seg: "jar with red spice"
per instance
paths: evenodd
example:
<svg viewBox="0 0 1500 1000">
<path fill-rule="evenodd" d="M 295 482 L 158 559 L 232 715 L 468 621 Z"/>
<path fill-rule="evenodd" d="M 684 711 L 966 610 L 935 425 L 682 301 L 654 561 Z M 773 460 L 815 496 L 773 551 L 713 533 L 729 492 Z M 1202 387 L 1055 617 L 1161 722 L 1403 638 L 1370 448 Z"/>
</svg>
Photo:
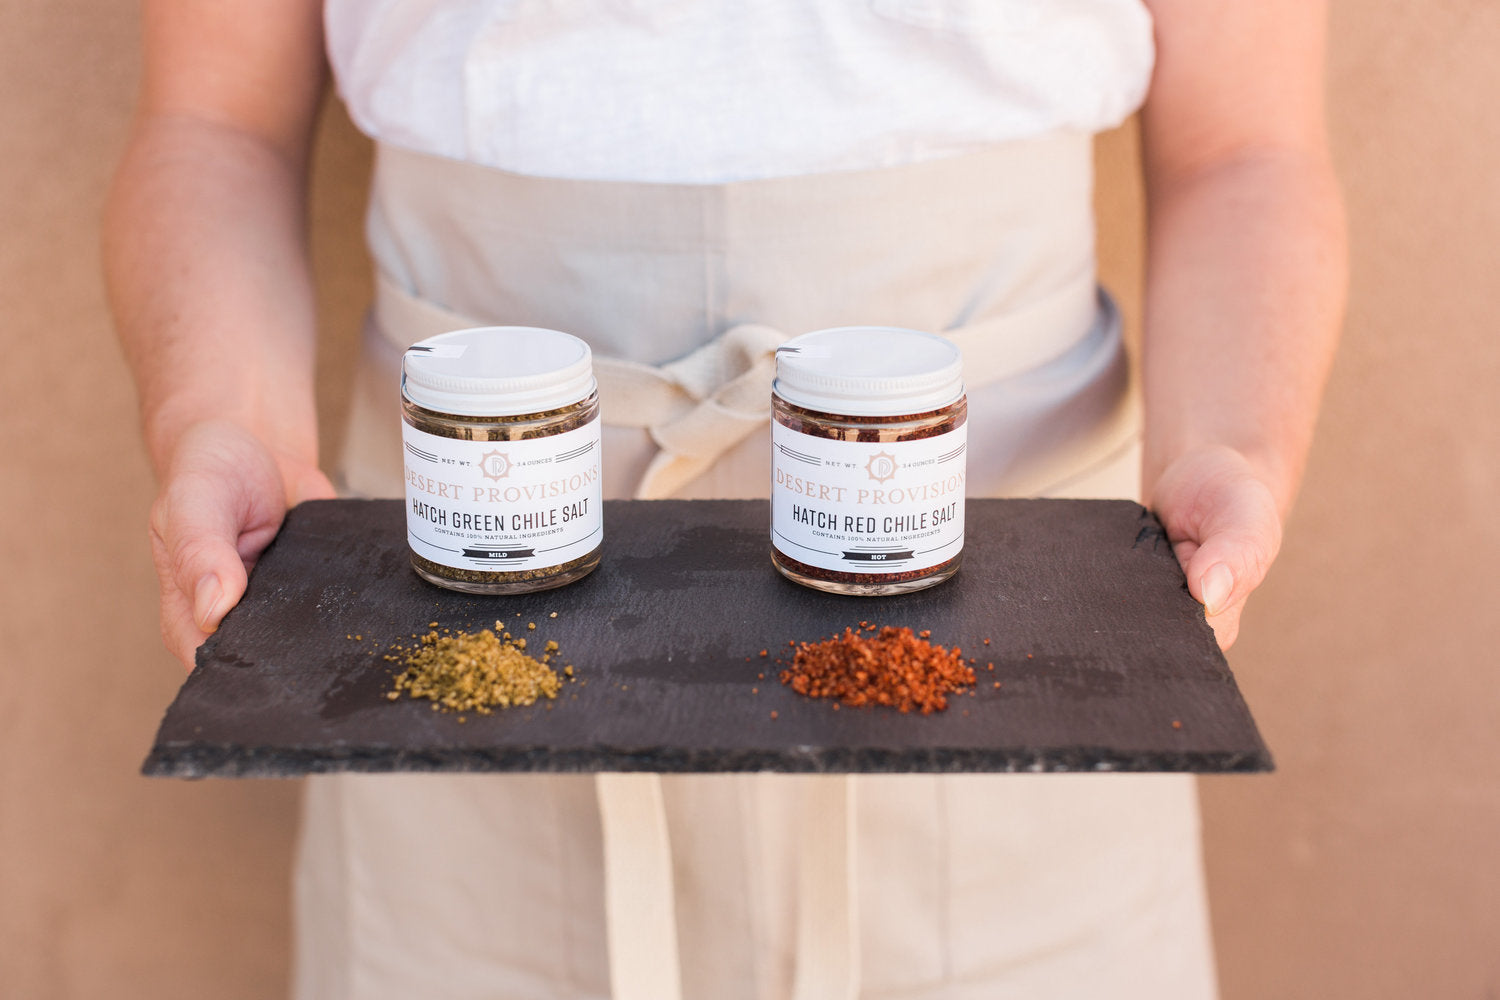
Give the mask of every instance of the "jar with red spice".
<svg viewBox="0 0 1500 1000">
<path fill-rule="evenodd" d="M 819 590 L 855 595 L 895 594 L 925 588 L 948 580 L 960 567 L 963 542 L 967 410 L 960 351 L 950 340 L 923 332 L 891 327 L 846 327 L 813 332 L 790 340 L 778 350 L 772 404 L 771 556 L 774 566 L 791 580 Z"/>
</svg>

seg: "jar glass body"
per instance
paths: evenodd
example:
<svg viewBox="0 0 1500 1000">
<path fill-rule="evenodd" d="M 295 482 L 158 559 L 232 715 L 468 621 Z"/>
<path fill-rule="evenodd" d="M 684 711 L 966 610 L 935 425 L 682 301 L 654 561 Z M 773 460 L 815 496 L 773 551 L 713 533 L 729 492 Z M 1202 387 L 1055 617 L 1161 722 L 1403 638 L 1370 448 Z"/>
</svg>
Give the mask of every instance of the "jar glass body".
<svg viewBox="0 0 1500 1000">
<path fill-rule="evenodd" d="M 867 416 L 829 413 L 796 405 L 772 392 L 772 419 L 776 426 L 817 439 L 854 444 L 895 444 L 923 441 L 942 447 L 939 441 L 966 427 L 967 405 L 965 396 L 939 409 L 917 413 Z M 891 568 L 889 572 L 851 572 L 814 565 L 791 556 L 778 541 L 773 512 L 771 559 L 778 571 L 795 582 L 821 591 L 856 596 L 875 596 L 905 593 L 932 587 L 949 579 L 959 570 L 962 560 L 961 519 L 957 551 L 936 564 L 912 569 Z M 830 487 L 798 486 L 808 496 L 827 495 Z M 961 474 L 957 482 L 957 498 L 944 498 L 958 506 L 960 519 L 963 501 Z"/>
<path fill-rule="evenodd" d="M 430 435 L 483 445 L 531 442 L 587 428 L 600 418 L 597 391 L 577 403 L 537 413 L 501 416 L 470 415 L 443 413 L 422 407 L 403 394 L 402 403 L 403 421 L 407 426 Z M 602 531 L 589 551 L 555 565 L 495 570 L 452 567 L 411 551 L 411 565 L 423 579 L 447 589 L 475 594 L 496 595 L 534 592 L 564 586 L 588 575 L 599 566 L 602 547 Z M 589 517 L 602 517 L 602 509 L 589 513 Z"/>
</svg>

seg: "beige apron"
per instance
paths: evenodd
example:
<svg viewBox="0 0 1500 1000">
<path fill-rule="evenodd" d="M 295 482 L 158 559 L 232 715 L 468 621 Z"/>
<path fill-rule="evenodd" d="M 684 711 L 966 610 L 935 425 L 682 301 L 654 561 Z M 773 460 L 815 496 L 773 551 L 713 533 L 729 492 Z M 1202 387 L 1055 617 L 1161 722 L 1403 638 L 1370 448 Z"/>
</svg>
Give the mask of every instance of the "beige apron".
<svg viewBox="0 0 1500 1000">
<path fill-rule="evenodd" d="M 1123 775 L 668 776 L 616 798 L 585 776 L 345 775 L 309 779 L 297 879 L 297 996 L 304 998 L 597 998 L 626 979 L 637 988 L 665 957 L 621 948 L 634 932 L 621 886 L 670 886 L 678 961 L 659 979 L 693 1000 L 848 996 L 918 1000 L 1011 997 L 1211 997 L 1214 991 L 1191 778 Z M 358 380 L 343 475 L 350 493 L 401 496 L 397 367 L 403 346 L 457 322 L 546 326 L 582 335 L 595 350 L 606 431 L 605 496 L 764 497 L 769 474 L 767 353 L 783 335 L 865 322 L 946 332 L 963 346 L 970 403 L 970 479 L 974 495 L 1132 496 L 1138 492 L 1137 412 L 1115 315 L 1094 290 L 1089 136 L 1062 134 L 903 169 L 701 186 L 561 181 L 531 178 L 381 147 L 368 226 L 381 286 Z M 621 823 L 638 833 L 656 823 L 633 872 Z M 651 858 L 652 844 L 671 842 L 665 861 Z M 650 925 L 651 898 L 633 902 Z M 601 801 L 614 834 L 601 836 Z"/>
</svg>

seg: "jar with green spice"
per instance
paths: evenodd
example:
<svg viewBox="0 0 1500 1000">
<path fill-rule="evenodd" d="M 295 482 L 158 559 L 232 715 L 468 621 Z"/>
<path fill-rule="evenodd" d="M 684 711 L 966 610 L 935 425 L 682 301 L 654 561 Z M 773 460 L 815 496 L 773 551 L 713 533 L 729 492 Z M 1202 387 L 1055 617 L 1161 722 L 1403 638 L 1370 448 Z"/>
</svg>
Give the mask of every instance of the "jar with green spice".
<svg viewBox="0 0 1500 1000">
<path fill-rule="evenodd" d="M 522 327 L 485 327 L 445 333 L 409 347 L 402 361 L 403 447 L 408 541 L 414 570 L 423 578 L 445 588 L 478 594 L 504 594 L 545 590 L 577 581 L 598 566 L 602 541 L 601 427 L 590 349 L 580 338 L 552 330 Z"/>
</svg>

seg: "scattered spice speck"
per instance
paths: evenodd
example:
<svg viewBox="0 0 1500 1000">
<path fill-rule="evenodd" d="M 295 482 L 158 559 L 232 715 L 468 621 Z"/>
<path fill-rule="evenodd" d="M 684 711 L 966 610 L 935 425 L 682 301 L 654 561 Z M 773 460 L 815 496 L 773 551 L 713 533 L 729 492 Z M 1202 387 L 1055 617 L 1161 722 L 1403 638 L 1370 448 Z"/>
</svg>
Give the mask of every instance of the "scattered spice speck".
<svg viewBox="0 0 1500 1000">
<path fill-rule="evenodd" d="M 1182 722 L 1179 720 L 1173 720 L 1171 724 L 1174 730 L 1182 730 Z"/>
</svg>

